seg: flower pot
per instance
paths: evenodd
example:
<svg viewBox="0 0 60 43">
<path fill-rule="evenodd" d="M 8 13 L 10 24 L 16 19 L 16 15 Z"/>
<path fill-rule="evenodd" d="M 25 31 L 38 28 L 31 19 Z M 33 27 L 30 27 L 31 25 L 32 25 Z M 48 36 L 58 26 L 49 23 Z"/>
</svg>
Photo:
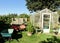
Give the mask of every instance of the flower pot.
<svg viewBox="0 0 60 43">
<path fill-rule="evenodd" d="M 9 34 L 13 33 L 13 30 L 15 29 L 8 29 L 8 33 L 11 33 Z"/>
<path fill-rule="evenodd" d="M 33 34 L 30 32 L 28 32 L 27 35 L 30 36 Z"/>
</svg>

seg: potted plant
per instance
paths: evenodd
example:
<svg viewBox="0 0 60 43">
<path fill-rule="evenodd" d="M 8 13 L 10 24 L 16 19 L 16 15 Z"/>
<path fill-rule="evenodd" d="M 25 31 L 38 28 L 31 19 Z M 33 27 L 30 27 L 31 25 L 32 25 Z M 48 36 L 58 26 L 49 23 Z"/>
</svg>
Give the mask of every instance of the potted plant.
<svg viewBox="0 0 60 43">
<path fill-rule="evenodd" d="M 32 35 L 33 31 L 33 26 L 31 22 L 28 22 L 27 25 L 27 31 L 28 31 L 27 35 L 30 36 Z"/>
</svg>

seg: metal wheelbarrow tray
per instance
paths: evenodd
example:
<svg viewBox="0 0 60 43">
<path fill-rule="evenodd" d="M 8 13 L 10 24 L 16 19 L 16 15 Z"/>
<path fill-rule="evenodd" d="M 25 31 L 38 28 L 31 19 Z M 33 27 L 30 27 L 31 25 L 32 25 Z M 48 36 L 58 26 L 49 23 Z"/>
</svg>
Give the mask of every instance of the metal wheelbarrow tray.
<svg viewBox="0 0 60 43">
<path fill-rule="evenodd" d="M 2 37 L 11 37 L 12 34 L 8 33 L 1 33 Z"/>
</svg>

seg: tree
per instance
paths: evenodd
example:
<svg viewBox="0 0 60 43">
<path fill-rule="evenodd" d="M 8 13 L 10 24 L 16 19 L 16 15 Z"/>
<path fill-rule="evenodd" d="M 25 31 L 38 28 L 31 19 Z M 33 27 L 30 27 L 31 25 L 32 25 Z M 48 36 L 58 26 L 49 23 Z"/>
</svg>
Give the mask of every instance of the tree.
<svg viewBox="0 0 60 43">
<path fill-rule="evenodd" d="M 6 16 L 9 16 L 7 17 L 14 18 L 19 16 L 16 14 L 10 14 Z"/>
<path fill-rule="evenodd" d="M 0 21 L 2 21 L 7 24 L 10 24 L 11 22 L 11 18 L 5 15 L 1 16 L 0 17 Z"/>
<path fill-rule="evenodd" d="M 13 18 L 18 17 L 17 14 L 9 14 L 7 15 L 3 15 L 1 16 L 0 14 L 0 21 L 4 21 L 4 23 L 9 24 L 11 23 L 12 19 Z"/>
<path fill-rule="evenodd" d="M 29 10 L 29 11 L 33 12 L 39 10 L 41 10 L 47 8 L 53 11 L 55 11 L 55 9 L 59 6 L 60 2 L 60 0 L 26 0 L 26 5 Z"/>
<path fill-rule="evenodd" d="M 0 32 L 5 29 L 6 29 L 10 28 L 10 24 L 12 20 L 11 19 L 11 18 L 6 15 L 1 16 L 0 14 Z"/>
<path fill-rule="evenodd" d="M 20 14 L 19 17 L 22 18 L 29 18 L 29 15 L 25 14 Z"/>
</svg>

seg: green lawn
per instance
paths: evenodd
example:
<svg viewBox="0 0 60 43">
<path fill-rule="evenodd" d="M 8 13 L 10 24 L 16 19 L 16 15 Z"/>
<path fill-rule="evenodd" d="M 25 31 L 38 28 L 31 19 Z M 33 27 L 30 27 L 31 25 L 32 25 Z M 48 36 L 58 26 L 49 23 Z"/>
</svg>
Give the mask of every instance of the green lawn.
<svg viewBox="0 0 60 43">
<path fill-rule="evenodd" d="M 31 36 L 27 36 L 27 33 L 26 35 L 27 32 L 22 32 L 22 36 L 23 34 L 22 38 L 18 39 L 20 41 L 18 42 L 17 40 L 13 39 L 10 43 L 39 43 L 40 41 L 45 40 L 48 38 L 52 37 L 52 35 L 42 34 L 35 34 Z M 7 43 L 8 43 L 10 42 L 8 41 L 4 42 Z M 17 35 L 17 37 L 18 37 L 18 36 Z"/>
</svg>

